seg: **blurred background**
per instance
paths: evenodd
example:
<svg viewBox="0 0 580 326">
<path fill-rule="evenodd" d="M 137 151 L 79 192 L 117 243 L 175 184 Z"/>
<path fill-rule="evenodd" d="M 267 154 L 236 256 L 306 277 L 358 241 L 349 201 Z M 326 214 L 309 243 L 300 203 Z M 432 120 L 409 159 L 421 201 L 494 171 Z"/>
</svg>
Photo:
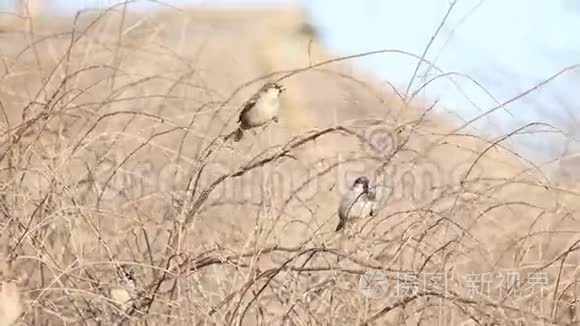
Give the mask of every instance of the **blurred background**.
<svg viewBox="0 0 580 326">
<path fill-rule="evenodd" d="M 315 29 L 320 43 L 334 55 L 343 56 L 383 49 L 397 49 L 421 56 L 451 6 L 453 6 L 424 57 L 443 71 L 462 74 L 472 79 L 458 75 L 437 79 L 419 93 L 425 98 L 440 101 L 440 108 L 467 121 L 513 98 L 564 69 L 580 62 L 580 43 L 576 31 L 580 30 L 580 3 L 573 0 L 539 1 L 515 0 L 507 2 L 499 0 L 462 0 L 454 3 L 450 0 L 423 1 L 415 0 L 404 1 L 388 0 L 344 1 L 323 0 L 307 1 L 263 0 L 215 0 L 211 1 L 185 0 L 145 1 L 130 2 L 127 9 L 142 12 L 171 8 L 236 7 L 242 10 L 259 6 L 300 7 L 304 9 L 310 23 Z M 579 73 L 577 68 L 564 73 L 539 89 L 497 110 L 471 125 L 471 131 L 486 135 L 503 135 L 533 122 L 546 122 L 570 135 L 548 132 L 549 128 L 541 127 L 535 132 L 509 138 L 515 149 L 528 158 L 538 161 L 548 161 L 572 154 L 579 148 L 576 143 L 579 105 L 575 97 L 580 85 Z M 353 67 L 371 75 L 377 79 L 391 82 L 404 94 L 418 62 L 410 56 L 391 54 L 378 54 L 352 60 Z M 0 9 L 6 12 L 18 10 L 21 15 L 31 14 L 72 15 L 79 10 L 90 8 L 104 8 L 120 2 L 116 0 L 3 0 Z M 411 91 L 442 72 L 422 64 Z"/>
</svg>

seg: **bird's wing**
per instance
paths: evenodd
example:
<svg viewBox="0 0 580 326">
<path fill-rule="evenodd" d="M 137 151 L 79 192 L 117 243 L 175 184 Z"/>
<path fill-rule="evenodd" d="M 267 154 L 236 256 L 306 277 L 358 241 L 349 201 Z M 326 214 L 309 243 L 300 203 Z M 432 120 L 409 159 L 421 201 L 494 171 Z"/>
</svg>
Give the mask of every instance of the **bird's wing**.
<svg viewBox="0 0 580 326">
<path fill-rule="evenodd" d="M 242 120 L 242 116 L 245 114 L 254 107 L 258 99 L 259 95 L 259 93 L 258 93 L 254 95 L 244 104 L 239 116 L 238 122 L 241 122 Z"/>
<path fill-rule="evenodd" d="M 346 220 L 348 216 L 348 212 L 353 203 L 353 201 L 351 197 L 347 194 L 345 194 L 340 201 L 338 213 L 340 220 Z"/>
<path fill-rule="evenodd" d="M 340 203 L 339 210 L 339 216 L 341 220 L 345 220 L 348 218 L 349 214 L 350 211 L 361 198 L 363 194 L 358 194 L 351 192 L 347 192 L 343 197 Z"/>
<path fill-rule="evenodd" d="M 371 216 L 375 216 L 378 208 L 377 201 L 376 191 L 374 190 L 369 190 L 369 191 L 364 197 L 365 204 L 367 207 L 368 211 L 367 211 Z"/>
<path fill-rule="evenodd" d="M 351 192 L 347 192 L 342 198 L 340 203 L 338 212 L 339 218 L 339 222 L 336 228 L 337 232 L 344 228 L 348 219 L 351 209 L 356 201 L 358 197 Z"/>
<path fill-rule="evenodd" d="M 369 201 L 375 201 L 376 199 L 376 191 L 374 190 L 369 190 L 366 196 L 366 200 Z"/>
<path fill-rule="evenodd" d="M 375 216 L 378 212 L 384 205 L 386 200 L 390 197 L 392 189 L 388 186 L 378 185 L 373 189 L 369 191 L 368 199 L 371 204 L 371 216 Z"/>
</svg>

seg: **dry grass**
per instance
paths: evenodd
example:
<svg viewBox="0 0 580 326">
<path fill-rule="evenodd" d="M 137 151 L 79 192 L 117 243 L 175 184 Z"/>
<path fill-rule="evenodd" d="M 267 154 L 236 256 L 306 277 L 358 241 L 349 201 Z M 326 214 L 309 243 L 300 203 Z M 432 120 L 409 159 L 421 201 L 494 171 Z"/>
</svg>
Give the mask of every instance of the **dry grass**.
<svg viewBox="0 0 580 326">
<path fill-rule="evenodd" d="M 128 16 L 121 6 L 104 13 L 82 14 L 79 19 L 36 20 L 31 24 L 4 26 L 0 35 L 2 71 L 0 86 L 0 228 L 4 237 L 0 247 L 13 276 L 0 290 L 0 312 L 7 304 L 6 295 L 16 295 L 23 303 L 18 323 L 29 325 L 94 324 L 241 325 L 369 325 L 489 325 L 576 324 L 578 245 L 578 194 L 573 185 L 563 189 L 546 178 L 539 168 L 501 145 L 511 135 L 489 140 L 463 133 L 455 122 L 433 112 L 431 104 L 404 101 L 388 87 L 378 87 L 351 72 L 346 60 L 333 60 L 304 34 L 297 12 L 169 12 L 146 16 Z M 299 68 L 282 82 L 288 87 L 281 122 L 234 145 L 220 143 L 219 136 L 230 131 L 239 105 L 267 79 L 255 79 L 278 70 L 271 78 L 281 77 Z M 378 217 L 350 224 L 347 234 L 335 235 L 336 209 L 341 190 L 359 173 L 390 189 Z M 374 270 L 382 271 L 391 286 L 387 294 L 368 300 L 358 288 L 362 274 Z M 422 282 L 445 273 L 445 287 Z M 501 282 L 501 275 L 520 278 L 516 287 Z M 285 36 L 272 44 L 270 32 Z M 473 285 L 475 277 L 485 282 Z"/>
</svg>

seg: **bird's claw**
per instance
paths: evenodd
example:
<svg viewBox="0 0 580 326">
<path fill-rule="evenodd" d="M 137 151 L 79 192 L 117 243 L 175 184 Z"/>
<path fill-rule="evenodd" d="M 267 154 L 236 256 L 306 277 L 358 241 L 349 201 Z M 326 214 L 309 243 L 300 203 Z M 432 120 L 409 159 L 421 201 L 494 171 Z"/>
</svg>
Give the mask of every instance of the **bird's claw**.
<svg viewBox="0 0 580 326">
<path fill-rule="evenodd" d="M 288 151 L 289 152 L 284 152 L 282 155 L 282 156 L 291 158 L 295 160 L 298 160 L 297 157 L 290 152 Z"/>
</svg>

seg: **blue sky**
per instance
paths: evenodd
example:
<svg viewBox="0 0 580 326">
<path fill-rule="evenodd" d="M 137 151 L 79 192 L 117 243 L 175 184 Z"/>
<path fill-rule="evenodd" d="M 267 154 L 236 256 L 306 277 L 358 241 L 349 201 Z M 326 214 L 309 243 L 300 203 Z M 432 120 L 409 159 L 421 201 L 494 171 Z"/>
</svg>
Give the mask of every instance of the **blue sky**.
<svg viewBox="0 0 580 326">
<path fill-rule="evenodd" d="M 459 72 L 470 76 L 481 84 L 500 102 L 508 100 L 567 66 L 580 63 L 580 36 L 576 31 L 580 31 L 580 6 L 578 1 L 502 0 L 459 0 L 438 37 L 429 50 L 427 58 L 445 71 Z M 319 0 L 310 11 L 314 21 L 321 27 L 326 44 L 340 54 L 346 54 L 383 48 L 396 48 L 420 55 L 444 16 L 451 0 L 370 0 L 366 2 Z M 568 115 L 568 111 L 578 114 L 580 107 L 574 97 L 580 86 L 580 70 L 561 77 L 540 91 L 495 113 L 485 120 L 475 125 L 481 132 L 495 134 L 508 132 L 533 121 L 544 121 L 565 129 L 575 120 Z M 461 90 L 449 81 L 442 80 L 429 87 L 422 95 L 432 99 L 440 99 L 446 109 L 468 120 L 495 106 L 494 100 L 472 82 L 465 79 L 455 78 Z M 404 90 L 417 62 L 401 56 L 378 56 L 358 61 L 365 70 L 395 83 Z M 527 155 L 542 159 L 549 159 L 560 155 L 564 138 L 538 134 L 517 138 L 516 146 Z M 322 10 L 326 7 L 334 10 Z"/>
<path fill-rule="evenodd" d="M 580 63 L 580 0 L 458 0 L 440 33 L 425 57 L 444 71 L 462 73 L 470 76 L 483 86 L 500 102 L 504 102 L 568 66 Z M 320 33 L 327 48 L 339 56 L 381 49 L 399 49 L 420 55 L 447 11 L 452 0 L 312 0 L 293 3 L 302 3 Z M 534 121 L 548 122 L 580 137 L 577 119 L 580 109 L 580 102 L 574 98 L 580 89 L 580 69 L 562 76 L 539 91 L 496 112 L 484 120 L 474 125 L 475 130 L 488 134 L 503 134 Z M 495 106 L 496 102 L 469 80 L 455 77 L 453 83 L 443 78 L 429 86 L 421 95 L 429 99 L 439 99 L 443 110 L 468 120 Z M 404 90 L 417 62 L 401 55 L 378 55 L 356 60 L 355 65 L 358 69 L 394 83 Z M 527 156 L 538 159 L 549 159 L 560 156 L 563 149 L 564 137 L 544 134 L 515 137 L 517 148 Z M 71 12 L 84 7 L 115 4 L 117 0 L 45 0 L 49 10 Z M 263 0 L 165 0 L 174 6 L 230 4 L 242 6 L 248 3 L 285 3 L 289 1 Z M 420 72 L 415 85 L 434 76 L 436 72 L 426 66 Z M 155 8 L 159 6 L 143 1 L 141 8 Z"/>
</svg>

